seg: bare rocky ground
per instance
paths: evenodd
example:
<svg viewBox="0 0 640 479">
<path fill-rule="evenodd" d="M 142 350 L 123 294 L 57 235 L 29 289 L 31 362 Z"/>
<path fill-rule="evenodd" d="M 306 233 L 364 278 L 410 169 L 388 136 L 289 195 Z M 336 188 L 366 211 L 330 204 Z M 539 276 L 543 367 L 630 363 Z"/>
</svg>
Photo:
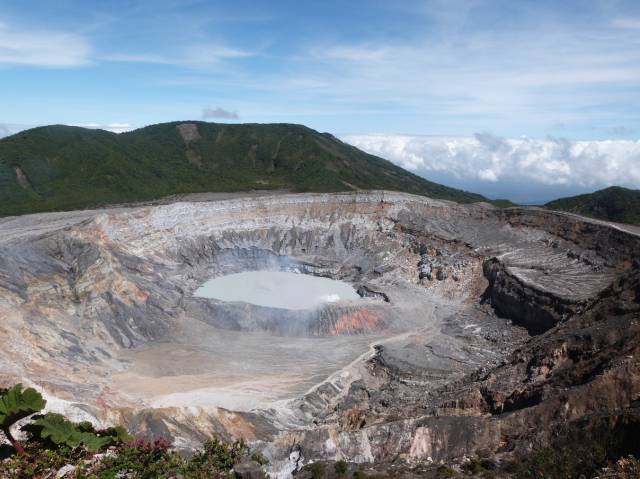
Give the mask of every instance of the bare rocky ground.
<svg viewBox="0 0 640 479">
<path fill-rule="evenodd" d="M 637 438 L 640 373 L 638 365 L 640 239 L 633 229 L 532 208 L 495 209 L 486 205 L 461 205 L 391 192 L 361 192 L 338 194 L 300 194 L 238 195 L 89 211 L 41 214 L 0 220 L 0 383 L 21 381 L 43 389 L 51 407 L 76 417 L 104 423 L 123 423 L 137 433 L 169 436 L 187 450 L 211 434 L 242 437 L 260 448 L 270 460 L 270 473 L 286 477 L 309 462 L 342 460 L 379 467 L 426 468 L 489 450 L 498 460 L 552 441 L 558 428 Z M 259 269 L 295 271 L 345 280 L 358 288 L 364 299 L 298 312 L 194 298 L 192 292 L 212 276 Z"/>
</svg>

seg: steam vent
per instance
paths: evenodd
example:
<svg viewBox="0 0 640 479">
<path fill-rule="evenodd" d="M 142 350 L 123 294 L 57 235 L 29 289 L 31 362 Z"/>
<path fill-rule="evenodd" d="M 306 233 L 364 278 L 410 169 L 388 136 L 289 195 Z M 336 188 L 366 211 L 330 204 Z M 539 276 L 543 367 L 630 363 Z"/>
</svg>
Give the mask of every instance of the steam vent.
<svg viewBox="0 0 640 479">
<path fill-rule="evenodd" d="M 637 435 L 640 392 L 638 298 L 640 294 L 640 239 L 632 229 L 571 215 L 532 208 L 498 209 L 483 203 L 463 205 L 406 194 L 378 191 L 329 194 L 234 195 L 161 205 L 31 215 L 0 219 L 0 379 L 7 384 L 22 382 L 43 389 L 50 408 L 76 420 L 89 419 L 105 425 L 120 424 L 141 435 L 170 437 L 180 449 L 190 450 L 214 433 L 224 438 L 242 438 L 268 458 L 267 472 L 285 478 L 310 461 L 389 462 L 444 461 L 485 450 L 497 453 L 525 449 L 536 440 L 551 443 L 557 424 L 594 434 L 612 432 L 625 439 Z M 321 279 L 322 294 L 313 296 L 306 282 Z"/>
</svg>

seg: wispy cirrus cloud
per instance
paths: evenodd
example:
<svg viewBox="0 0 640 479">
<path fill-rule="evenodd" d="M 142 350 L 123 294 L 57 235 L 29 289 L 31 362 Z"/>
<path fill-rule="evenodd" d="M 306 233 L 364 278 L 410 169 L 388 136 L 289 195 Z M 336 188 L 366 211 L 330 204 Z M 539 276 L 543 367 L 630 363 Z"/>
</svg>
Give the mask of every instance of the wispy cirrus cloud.
<svg viewBox="0 0 640 479">
<path fill-rule="evenodd" d="M 623 18 L 617 18 L 612 21 L 612 25 L 615 27 L 625 29 L 640 30 L 640 17 L 627 17 Z"/>
<path fill-rule="evenodd" d="M 540 136 L 554 130 L 553 125 L 564 123 L 568 131 L 584 133 L 595 126 L 602 135 L 611 124 L 619 122 L 639 123 L 634 110 L 640 106 L 640 96 L 630 94 L 640 91 L 640 37 L 635 30 L 636 19 L 629 18 L 612 22 L 604 18 L 584 29 L 569 22 L 560 26 L 555 18 L 540 13 L 544 9 L 530 9 L 541 17 L 500 28 L 467 28 L 474 22 L 463 13 L 458 16 L 432 22 L 433 28 L 429 31 L 404 37 L 321 43 L 310 46 L 307 52 L 296 57 L 297 68 L 288 70 L 289 76 L 281 82 L 271 82 L 292 92 L 299 91 L 301 86 L 314 85 L 308 91 L 337 105 L 352 104 L 354 111 L 362 105 L 379 105 L 387 117 L 398 113 L 388 125 L 415 123 L 411 131 L 440 133 L 467 129 L 467 134 L 482 129 Z M 375 129 L 384 131 L 382 124 Z"/>
<path fill-rule="evenodd" d="M 93 49 L 88 39 L 81 35 L 62 31 L 32 30 L 18 29 L 0 21 L 0 64 L 23 65 L 47 67 L 76 67 L 90 63 Z"/>
<path fill-rule="evenodd" d="M 113 62 L 133 63 L 156 64 L 166 64 L 168 65 L 175 64 L 175 60 L 158 54 L 148 53 L 117 53 L 102 57 L 102 60 Z"/>
<path fill-rule="evenodd" d="M 204 43 L 206 44 L 192 44 L 181 47 L 178 51 L 166 53 L 116 53 L 101 57 L 103 61 L 116 62 L 151 64 L 178 66 L 191 66 L 193 67 L 214 65 L 227 60 L 246 58 L 254 56 L 254 52 L 219 45 Z"/>
</svg>

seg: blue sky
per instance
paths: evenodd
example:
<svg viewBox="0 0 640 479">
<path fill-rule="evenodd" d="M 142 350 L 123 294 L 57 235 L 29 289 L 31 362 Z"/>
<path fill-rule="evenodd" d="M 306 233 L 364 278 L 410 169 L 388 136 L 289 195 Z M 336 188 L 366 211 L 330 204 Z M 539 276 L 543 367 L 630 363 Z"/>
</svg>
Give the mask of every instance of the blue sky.
<svg viewBox="0 0 640 479">
<path fill-rule="evenodd" d="M 538 138 L 638 140 L 640 130 L 640 2 L 608 1 L 331 1 L 82 1 L 60 0 L 52 2 L 2 0 L 0 14 L 0 134 L 28 126 L 55 123 L 109 126 L 115 130 L 180 119 L 252 122 L 294 122 L 339 135 L 432 135 L 471 137 L 482 132 L 505 138 Z"/>
</svg>

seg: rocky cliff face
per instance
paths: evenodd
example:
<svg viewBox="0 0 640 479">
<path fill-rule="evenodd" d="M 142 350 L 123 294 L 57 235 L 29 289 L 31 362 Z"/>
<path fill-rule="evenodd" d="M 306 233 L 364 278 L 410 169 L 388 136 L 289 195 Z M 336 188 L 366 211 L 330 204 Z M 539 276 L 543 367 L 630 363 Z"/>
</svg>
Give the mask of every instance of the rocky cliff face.
<svg viewBox="0 0 640 479">
<path fill-rule="evenodd" d="M 461 205 L 396 193 L 286 195 L 194 202 L 104 211 L 29 216 L 0 221 L 0 315 L 2 382 L 33 382 L 53 398 L 52 405 L 98 421 L 121 422 L 141 433 L 170 435 L 187 449 L 211 433 L 240 436 L 259 445 L 270 458 L 272 470 L 285 474 L 311 459 L 342 459 L 359 462 L 446 460 L 486 448 L 499 452 L 525 447 L 534 439 L 546 440 L 557 425 L 586 424 L 594 429 L 634 423 L 639 396 L 638 351 L 638 270 L 632 265 L 640 255 L 640 241 L 633 232 L 590 220 L 534 209 L 498 210 L 486 205 Z M 192 291 L 212 276 L 262 269 L 302 272 L 350 281 L 364 299 L 301 312 L 195 298 Z"/>
</svg>

